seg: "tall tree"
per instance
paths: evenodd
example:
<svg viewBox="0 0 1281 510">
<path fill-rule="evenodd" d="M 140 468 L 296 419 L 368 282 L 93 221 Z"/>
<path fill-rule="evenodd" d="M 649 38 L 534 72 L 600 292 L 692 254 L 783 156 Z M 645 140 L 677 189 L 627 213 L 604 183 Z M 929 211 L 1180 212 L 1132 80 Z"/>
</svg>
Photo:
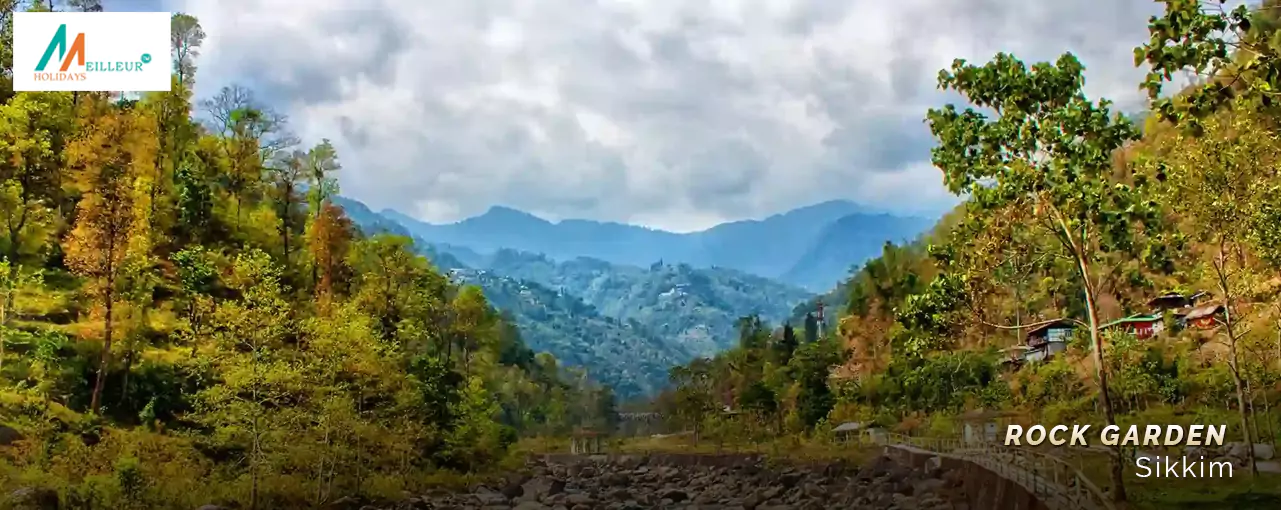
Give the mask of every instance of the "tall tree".
<svg viewBox="0 0 1281 510">
<path fill-rule="evenodd" d="M 1278 167 L 1281 162 L 1281 136 L 1251 109 L 1249 104 L 1241 100 L 1233 110 L 1226 110 L 1204 121 L 1205 137 L 1173 136 L 1164 145 L 1164 154 L 1150 166 L 1157 179 L 1164 182 L 1170 203 L 1180 204 L 1180 216 L 1189 226 L 1200 248 L 1199 258 L 1208 262 L 1224 309 L 1222 328 L 1228 350 L 1228 368 L 1233 380 L 1244 442 L 1248 445 L 1255 444 L 1247 402 L 1248 384 L 1242 364 L 1242 339 L 1244 328 L 1240 302 L 1255 297 L 1250 294 L 1260 279 L 1249 243 L 1260 209 L 1271 200 L 1271 190 L 1281 179 Z M 1257 475 L 1253 448 L 1247 448 L 1251 475 Z"/>
<path fill-rule="evenodd" d="M 807 313 L 804 318 L 804 343 L 814 343 L 818 338 L 818 319 L 811 313 Z"/>
<path fill-rule="evenodd" d="M 77 206 L 74 226 L 64 242 L 65 261 L 71 270 L 89 280 L 89 290 L 103 313 L 103 347 L 89 410 L 97 414 L 110 362 L 114 328 L 114 309 L 120 291 L 117 287 L 131 259 L 146 253 L 144 223 L 139 222 L 135 209 L 136 204 L 145 207 L 145 197 L 138 196 L 134 183 L 136 178 L 149 172 L 153 167 L 156 148 L 153 119 L 136 111 L 108 111 L 92 120 L 83 137 L 72 143 L 68 150 L 68 164 L 74 174 L 74 181 L 82 196 Z"/>
<path fill-rule="evenodd" d="M 310 219 L 309 224 L 313 224 L 318 220 L 324 209 L 328 204 L 330 198 L 338 193 L 338 187 L 337 180 L 331 175 L 341 169 L 336 151 L 328 139 L 323 139 L 321 143 L 306 152 L 306 168 L 307 172 Z M 313 260 L 312 269 L 312 282 L 314 286 L 317 282 L 319 269 L 317 261 Z"/>
<path fill-rule="evenodd" d="M 781 337 L 776 347 L 776 352 L 780 365 L 786 365 L 790 360 L 798 345 L 798 342 L 793 328 L 790 323 L 785 323 L 782 329 Z"/>
<path fill-rule="evenodd" d="M 188 89 L 192 88 L 196 67 L 195 61 L 199 54 L 200 49 L 206 35 L 196 17 L 183 13 L 173 13 L 171 20 L 171 45 L 173 49 L 173 71 L 176 75 L 178 84 Z"/>
<path fill-rule="evenodd" d="M 306 160 L 308 155 L 301 151 L 295 150 L 292 154 L 282 157 L 268 169 L 275 191 L 283 250 L 282 262 L 284 270 L 287 276 L 292 267 L 291 260 L 293 252 L 290 241 L 293 233 L 299 226 L 292 221 L 298 215 L 299 195 L 298 190 L 307 176 Z"/>
<path fill-rule="evenodd" d="M 961 111 L 952 105 L 928 111 L 927 120 L 940 145 L 932 150 L 932 162 L 944 172 L 944 182 L 954 194 L 971 197 L 969 204 L 974 214 L 993 214 L 1007 208 L 1020 208 L 1032 213 L 1028 227 L 1041 229 L 1058 240 L 1063 253 L 1074 261 L 1083 284 L 1094 365 L 1099 387 L 1098 399 L 1108 425 L 1116 424 L 1104 361 L 1098 304 L 1101 268 L 1105 252 L 1140 253 L 1151 263 L 1162 254 L 1159 243 L 1145 243 L 1144 233 L 1163 223 L 1155 202 L 1145 197 L 1140 178 L 1133 184 L 1112 179 L 1114 152 L 1139 136 L 1136 127 L 1124 117 L 1111 114 L 1109 100 L 1091 101 L 1083 95 L 1084 68 L 1072 54 L 1065 54 L 1054 63 L 1038 63 L 1029 68 L 1013 56 L 1003 53 L 980 67 L 958 59 L 938 76 L 939 88 L 960 93 L 974 106 Z M 1118 500 L 1126 499 L 1119 450 L 1112 464 L 1113 497 Z"/>
</svg>

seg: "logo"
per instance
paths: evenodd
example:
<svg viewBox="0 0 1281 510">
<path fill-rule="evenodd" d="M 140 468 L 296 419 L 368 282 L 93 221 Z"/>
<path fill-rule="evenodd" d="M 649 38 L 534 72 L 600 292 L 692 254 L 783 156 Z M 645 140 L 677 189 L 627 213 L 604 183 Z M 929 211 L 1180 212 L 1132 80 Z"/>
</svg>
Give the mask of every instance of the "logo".
<svg viewBox="0 0 1281 510">
<path fill-rule="evenodd" d="M 155 63 L 152 55 L 168 55 L 170 50 L 169 27 L 170 13 L 16 13 L 14 23 L 14 91 L 166 91 L 170 89 L 170 68 L 166 59 Z"/>
<path fill-rule="evenodd" d="M 79 66 L 85 66 L 85 57 L 84 53 L 85 41 L 84 33 L 77 34 L 69 54 L 67 48 L 67 24 L 61 24 L 35 70 L 44 71 L 55 51 L 57 51 L 62 62 L 60 72 L 67 72 L 73 60 L 77 59 Z"/>
</svg>

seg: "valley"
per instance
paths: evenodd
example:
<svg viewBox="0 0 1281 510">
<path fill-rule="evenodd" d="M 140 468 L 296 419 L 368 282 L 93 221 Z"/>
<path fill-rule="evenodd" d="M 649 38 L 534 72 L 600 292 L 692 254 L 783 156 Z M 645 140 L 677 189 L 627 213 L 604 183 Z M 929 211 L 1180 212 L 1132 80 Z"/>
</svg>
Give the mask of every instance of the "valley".
<svg viewBox="0 0 1281 510">
<path fill-rule="evenodd" d="M 801 257 L 814 263 L 811 271 L 788 270 L 803 280 L 820 283 L 826 275 L 839 274 L 880 253 L 883 243 L 916 234 L 920 219 L 864 214 L 849 202 L 829 202 L 756 221 L 729 223 L 704 231 L 698 245 L 721 247 L 703 252 L 702 260 L 720 260 L 727 265 L 697 267 L 680 245 L 691 237 L 618 224 L 572 221 L 553 224 L 508 208 L 493 208 L 486 215 L 450 225 L 428 225 L 393 211 L 374 212 L 361 202 L 339 196 L 335 201 L 367 233 L 383 232 L 414 238 L 419 251 L 459 283 L 479 285 L 496 308 L 512 316 L 532 350 L 549 352 L 569 366 L 583 367 L 592 378 L 610 386 L 622 399 L 653 395 L 667 385 L 669 367 L 700 357 L 709 357 L 737 345 L 739 319 L 755 315 L 769 324 L 804 320 L 792 317 L 797 307 L 811 309 L 816 294 L 803 287 L 728 266 L 732 265 L 770 273 L 769 261 L 784 259 L 790 246 L 812 245 L 815 249 Z M 792 244 L 755 243 L 758 251 L 729 249 L 773 229 Z M 612 238 L 616 246 L 655 240 L 651 251 L 607 250 Z M 637 261 L 657 257 L 640 266 L 591 256 Z M 585 229 L 594 230 L 597 237 L 577 237 Z M 569 239 L 564 245 L 545 241 L 559 237 Z M 829 303 L 839 302 L 839 296 L 829 296 Z M 535 249 L 559 254 L 560 259 Z"/>
</svg>

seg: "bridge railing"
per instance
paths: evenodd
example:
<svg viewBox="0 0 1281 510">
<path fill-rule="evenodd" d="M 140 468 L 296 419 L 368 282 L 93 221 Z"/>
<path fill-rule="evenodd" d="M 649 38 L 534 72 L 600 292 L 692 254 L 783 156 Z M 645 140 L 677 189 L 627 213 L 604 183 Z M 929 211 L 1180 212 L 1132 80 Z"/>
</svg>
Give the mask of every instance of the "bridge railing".
<svg viewBox="0 0 1281 510">
<path fill-rule="evenodd" d="M 985 441 L 966 441 L 948 438 L 913 437 L 896 434 L 884 434 L 880 442 L 885 446 L 907 446 L 920 450 L 972 462 L 1024 487 L 1052 508 L 1114 510 L 1114 506 L 1101 490 L 1078 469 L 1059 458 L 1022 448 L 1012 447 Z"/>
</svg>

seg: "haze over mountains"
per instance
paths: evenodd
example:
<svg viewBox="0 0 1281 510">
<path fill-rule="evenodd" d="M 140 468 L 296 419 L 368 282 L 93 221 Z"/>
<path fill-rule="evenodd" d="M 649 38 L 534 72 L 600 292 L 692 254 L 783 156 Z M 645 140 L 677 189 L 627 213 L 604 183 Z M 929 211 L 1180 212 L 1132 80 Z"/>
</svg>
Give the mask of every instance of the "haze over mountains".
<svg viewBox="0 0 1281 510">
<path fill-rule="evenodd" d="M 878 254 L 885 241 L 909 241 L 934 223 L 932 219 L 896 216 L 868 211 L 851 201 L 830 201 L 755 220 L 734 221 L 693 233 L 674 233 L 632 225 L 586 220 L 566 220 L 554 223 L 519 210 L 497 206 L 480 215 L 452 224 L 428 224 L 393 210 L 383 210 L 380 215 L 404 226 L 412 235 L 427 242 L 465 248 L 480 254 L 491 254 L 503 248 L 543 254 L 559 262 L 585 256 L 613 263 L 644 267 L 656 262 L 684 263 L 696 268 L 713 267 L 731 268 L 820 292 L 829 290 L 848 274 L 849 269 Z"/>
<path fill-rule="evenodd" d="M 612 386 L 623 398 L 651 394 L 666 385 L 668 367 L 735 346 L 738 318 L 754 314 L 775 325 L 804 312 L 820 292 L 830 292 L 855 266 L 880 253 L 885 242 L 910 240 L 933 224 L 931 220 L 867 212 L 851 202 L 828 202 L 757 220 L 726 223 L 700 232 L 681 234 L 629 225 L 573 219 L 554 223 L 512 208 L 494 207 L 485 214 L 453 224 L 432 225 L 389 209 L 377 214 L 360 202 L 340 197 L 335 201 L 367 233 L 384 231 L 413 238 L 420 251 L 459 282 L 479 285 L 494 306 L 513 317 L 530 348 L 551 353 L 567 365 L 585 368 L 592 377 Z"/>
</svg>

